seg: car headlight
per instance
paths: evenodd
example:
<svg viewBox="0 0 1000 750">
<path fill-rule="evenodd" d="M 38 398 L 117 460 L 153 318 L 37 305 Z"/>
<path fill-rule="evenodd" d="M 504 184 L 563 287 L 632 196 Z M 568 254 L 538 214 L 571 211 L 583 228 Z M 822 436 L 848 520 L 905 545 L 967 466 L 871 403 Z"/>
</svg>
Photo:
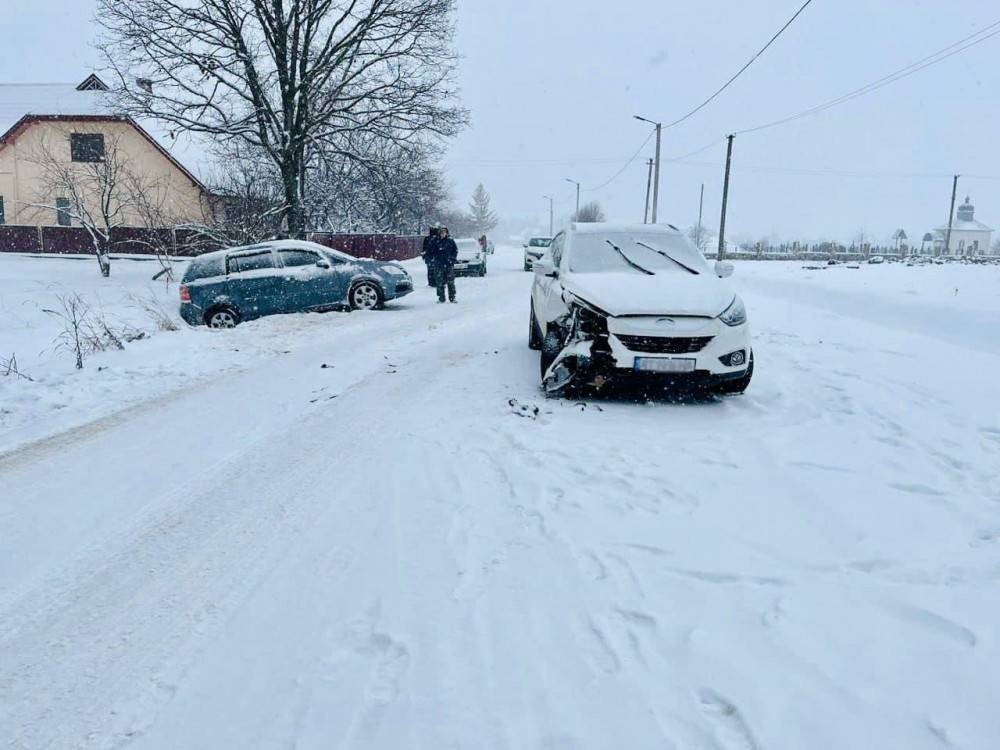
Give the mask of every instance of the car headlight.
<svg viewBox="0 0 1000 750">
<path fill-rule="evenodd" d="M 741 298 L 737 295 L 727 309 L 718 316 L 721 321 L 727 325 L 733 327 L 746 323 L 747 319 L 746 309 Z"/>
<path fill-rule="evenodd" d="M 402 268 L 397 266 L 391 265 L 383 265 L 379 267 L 382 271 L 390 275 L 397 276 L 406 276 L 409 274 Z"/>
</svg>

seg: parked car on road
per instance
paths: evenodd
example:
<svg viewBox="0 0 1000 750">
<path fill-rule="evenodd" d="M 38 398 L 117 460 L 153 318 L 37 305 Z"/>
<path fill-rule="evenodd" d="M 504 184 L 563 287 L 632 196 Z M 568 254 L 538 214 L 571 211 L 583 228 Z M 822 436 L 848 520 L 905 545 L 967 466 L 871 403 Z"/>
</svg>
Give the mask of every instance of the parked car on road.
<svg viewBox="0 0 1000 750">
<path fill-rule="evenodd" d="M 196 257 L 190 263 L 180 285 L 180 315 L 191 325 L 204 324 L 214 328 L 231 328 L 243 321 L 274 314 L 341 309 L 378 309 L 388 300 L 397 299 L 413 291 L 413 282 L 406 270 L 398 264 L 353 257 L 312 242 L 281 240 L 217 251 Z"/>
<path fill-rule="evenodd" d="M 543 237 L 532 237 L 524 246 L 524 271 L 530 271 L 534 262 L 543 257 L 553 238 Z"/>
<path fill-rule="evenodd" d="M 490 242 L 485 250 L 477 239 L 457 239 L 456 243 L 458 251 L 458 257 L 454 269 L 456 276 L 485 276 L 487 272 L 487 257 L 492 252 Z"/>
<path fill-rule="evenodd" d="M 722 279 L 734 273 L 732 264 L 718 261 L 712 267 L 683 233 L 669 226 L 592 224 L 575 223 L 554 238 L 548 256 L 534 263 L 535 274 L 530 303 L 529 347 L 541 350 L 540 365 L 543 387 L 553 394 L 571 385 L 602 387 L 615 381 L 641 382 L 694 388 L 724 394 L 742 393 L 751 381 L 754 365 L 746 310 L 740 297 Z"/>
</svg>

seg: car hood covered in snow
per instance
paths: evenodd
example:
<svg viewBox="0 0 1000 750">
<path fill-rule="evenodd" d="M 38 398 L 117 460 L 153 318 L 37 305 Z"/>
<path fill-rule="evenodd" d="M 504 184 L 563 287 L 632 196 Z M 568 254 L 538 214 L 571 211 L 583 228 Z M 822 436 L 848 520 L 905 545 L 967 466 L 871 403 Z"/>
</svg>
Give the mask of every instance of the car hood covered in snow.
<svg viewBox="0 0 1000 750">
<path fill-rule="evenodd" d="M 475 260 L 479 258 L 481 254 L 481 247 L 477 240 L 458 240 L 456 242 L 458 253 L 458 260 Z"/>
<path fill-rule="evenodd" d="M 567 291 L 613 316 L 628 315 L 656 315 L 661 314 L 715 317 L 727 308 L 735 296 L 734 291 L 716 276 L 707 274 L 695 275 L 684 273 L 660 273 L 650 276 L 623 272 L 611 273 L 568 273 L 563 278 L 563 285 Z"/>
</svg>

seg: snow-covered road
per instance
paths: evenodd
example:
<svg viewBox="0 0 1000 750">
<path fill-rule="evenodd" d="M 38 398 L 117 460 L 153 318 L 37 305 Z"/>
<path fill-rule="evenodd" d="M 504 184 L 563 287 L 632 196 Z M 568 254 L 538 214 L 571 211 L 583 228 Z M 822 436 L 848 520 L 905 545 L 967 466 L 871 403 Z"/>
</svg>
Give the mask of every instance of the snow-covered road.
<svg viewBox="0 0 1000 750">
<path fill-rule="evenodd" d="M 130 748 L 154 750 L 253 748 L 755 749 L 996 748 L 1000 734 L 1000 630 L 1000 345 L 996 347 L 1000 302 L 987 296 L 979 307 L 935 302 L 961 329 L 949 340 L 941 323 L 925 323 L 888 283 L 858 292 L 774 264 L 738 265 L 737 275 L 755 329 L 756 381 L 744 398 L 681 404 L 545 401 L 537 391 L 537 354 L 526 349 L 529 278 L 515 249 L 501 249 L 487 278 L 459 281 L 460 305 L 437 306 L 426 287 L 382 313 L 319 316 L 287 352 L 0 456 L 0 744 L 13 748 Z M 535 419 L 514 412 L 508 400 L 541 407 Z M 895 274 L 941 272 L 895 267 Z"/>
</svg>

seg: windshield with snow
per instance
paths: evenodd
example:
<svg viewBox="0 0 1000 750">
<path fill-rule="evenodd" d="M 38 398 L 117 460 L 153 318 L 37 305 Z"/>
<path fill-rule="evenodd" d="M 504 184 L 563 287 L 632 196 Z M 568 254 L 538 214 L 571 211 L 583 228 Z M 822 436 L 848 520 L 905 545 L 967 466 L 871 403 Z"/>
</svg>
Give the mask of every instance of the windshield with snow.
<svg viewBox="0 0 1000 750">
<path fill-rule="evenodd" d="M 710 270 L 704 258 L 683 236 L 662 234 L 630 234 L 608 233 L 604 234 L 586 234 L 574 236 L 569 255 L 570 271 L 576 273 L 599 273 L 616 272 L 642 274 L 646 272 L 656 274 L 669 272 L 686 273 L 706 273 Z M 616 251 L 612 244 L 621 251 Z"/>
<path fill-rule="evenodd" d="M 552 241 L 551 238 L 532 238 L 529 243 L 529 246 L 532 247 L 545 248 L 550 246 Z"/>
</svg>

